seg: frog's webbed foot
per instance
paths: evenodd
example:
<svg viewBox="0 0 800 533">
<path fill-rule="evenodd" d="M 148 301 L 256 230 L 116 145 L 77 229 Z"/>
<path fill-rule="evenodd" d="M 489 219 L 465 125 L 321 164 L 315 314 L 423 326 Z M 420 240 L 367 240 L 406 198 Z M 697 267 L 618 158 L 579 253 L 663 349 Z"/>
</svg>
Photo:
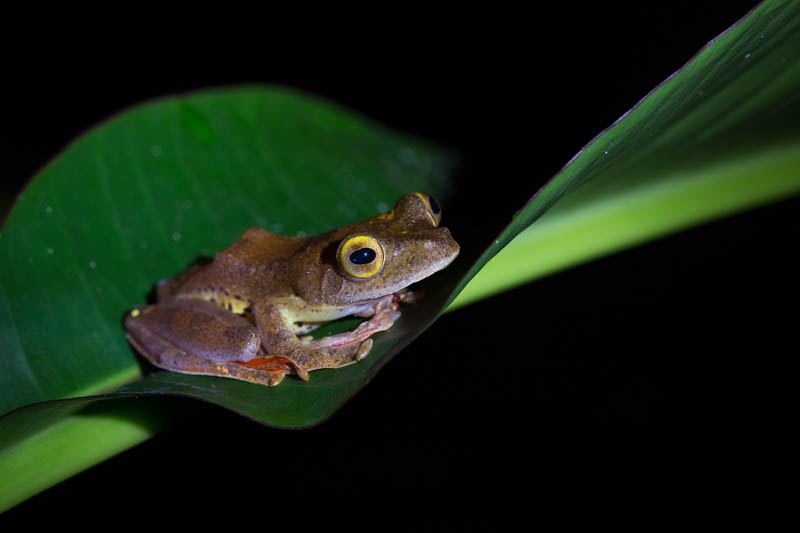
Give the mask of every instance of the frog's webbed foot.
<svg viewBox="0 0 800 533">
<path fill-rule="evenodd" d="M 295 374 L 304 381 L 309 381 L 309 373 L 292 359 L 285 356 L 274 355 L 270 356 L 262 356 L 256 357 L 247 362 L 237 362 L 231 363 L 246 371 L 250 371 L 257 375 L 266 375 L 267 379 L 267 385 L 274 386 L 278 384 L 282 381 L 286 374 Z"/>
<path fill-rule="evenodd" d="M 405 304 L 410 304 L 415 303 L 421 300 L 425 295 L 427 291 L 420 289 L 416 290 L 412 290 L 405 288 L 397 292 L 392 295 L 396 302 L 401 302 Z"/>
</svg>

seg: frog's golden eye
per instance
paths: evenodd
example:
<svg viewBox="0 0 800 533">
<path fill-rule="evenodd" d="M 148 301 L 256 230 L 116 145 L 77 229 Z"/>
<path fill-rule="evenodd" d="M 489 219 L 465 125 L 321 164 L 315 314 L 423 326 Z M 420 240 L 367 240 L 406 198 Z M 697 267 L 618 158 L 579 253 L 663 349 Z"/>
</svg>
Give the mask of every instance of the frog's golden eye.
<svg viewBox="0 0 800 533">
<path fill-rule="evenodd" d="M 377 274 L 381 269 L 384 263 L 384 252 L 382 247 L 376 239 L 366 235 L 357 235 L 347 237 L 342 240 L 337 253 L 337 257 L 339 264 L 344 272 L 351 277 L 358 279 L 367 279 Z"/>
<path fill-rule="evenodd" d="M 440 206 L 433 196 L 429 195 L 429 194 L 417 192 L 416 194 L 424 203 L 427 211 L 435 227 L 438 227 L 439 223 L 440 223 L 442 214 Z"/>
</svg>

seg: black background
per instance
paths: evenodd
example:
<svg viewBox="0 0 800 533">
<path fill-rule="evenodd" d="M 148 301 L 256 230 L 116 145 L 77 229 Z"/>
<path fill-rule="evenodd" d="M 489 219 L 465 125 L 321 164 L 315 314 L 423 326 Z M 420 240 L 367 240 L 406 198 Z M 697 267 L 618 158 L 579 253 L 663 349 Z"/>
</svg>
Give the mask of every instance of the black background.
<svg viewBox="0 0 800 533">
<path fill-rule="evenodd" d="M 308 431 L 283 431 L 267 428 L 216 408 L 176 399 L 184 423 L 25 502 L 5 516 L 34 523 L 46 513 L 85 508 L 129 515 L 159 508 L 181 514 L 258 513 L 269 523 L 273 514 L 307 518 L 322 510 L 342 509 L 339 518 L 377 498 L 386 509 L 385 523 L 395 520 L 399 495 L 415 499 L 399 513 L 411 517 L 421 508 L 439 509 L 439 519 L 472 521 L 508 514 L 509 509 L 467 502 L 544 491 L 570 498 L 597 466 L 615 473 L 591 484 L 601 493 L 606 480 L 619 481 L 623 465 L 640 464 L 637 480 L 682 478 L 698 460 L 707 474 L 732 476 L 722 465 L 731 428 L 758 419 L 771 374 L 791 350 L 783 345 L 793 324 L 782 305 L 796 301 L 798 262 L 786 252 L 798 243 L 797 199 L 704 226 L 577 268 L 443 316 L 326 424 Z M 693 1 L 635 7 L 603 3 L 584 6 L 564 2 L 524 12 L 498 2 L 481 8 L 405 3 L 352 7 L 292 3 L 242 4 L 228 2 L 213 9 L 182 4 L 8 12 L 4 37 L 7 147 L 4 189 L 13 191 L 80 132 L 134 103 L 171 93 L 242 82 L 265 82 L 298 87 L 331 98 L 393 127 L 454 147 L 466 156 L 455 206 L 445 206 L 446 223 L 458 238 L 459 220 L 483 218 L 487 243 L 506 219 L 581 147 L 753 6 L 754 2 Z M 457 495 L 461 506 L 442 512 L 444 498 Z M 531 513 L 532 500 L 511 514 Z"/>
</svg>

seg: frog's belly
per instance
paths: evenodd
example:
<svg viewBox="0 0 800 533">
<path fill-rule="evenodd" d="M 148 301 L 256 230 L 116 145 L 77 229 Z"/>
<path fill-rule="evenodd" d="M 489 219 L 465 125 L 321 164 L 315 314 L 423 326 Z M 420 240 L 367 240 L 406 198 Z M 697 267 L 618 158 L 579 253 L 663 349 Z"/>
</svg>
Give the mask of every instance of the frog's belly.
<svg viewBox="0 0 800 533">
<path fill-rule="evenodd" d="M 312 305 L 307 304 L 297 307 L 292 314 L 292 318 L 295 322 L 312 323 L 323 323 L 328 322 L 349 316 L 371 316 L 374 312 L 375 303 L 379 300 L 368 300 L 370 301 L 361 302 L 344 306 Z"/>
</svg>

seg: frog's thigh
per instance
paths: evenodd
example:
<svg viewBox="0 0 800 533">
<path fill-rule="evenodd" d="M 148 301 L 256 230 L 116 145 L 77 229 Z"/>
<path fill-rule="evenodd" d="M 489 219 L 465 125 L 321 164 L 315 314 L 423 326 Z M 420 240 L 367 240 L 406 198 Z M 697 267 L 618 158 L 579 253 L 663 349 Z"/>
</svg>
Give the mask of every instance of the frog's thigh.
<svg viewBox="0 0 800 533">
<path fill-rule="evenodd" d="M 208 302 L 199 300 L 155 305 L 133 311 L 126 316 L 125 326 L 129 334 L 133 336 L 149 355 L 164 350 L 164 341 L 199 358 L 214 361 L 248 361 L 256 355 L 261 343 L 259 335 L 253 326 L 243 318 Z"/>
</svg>

